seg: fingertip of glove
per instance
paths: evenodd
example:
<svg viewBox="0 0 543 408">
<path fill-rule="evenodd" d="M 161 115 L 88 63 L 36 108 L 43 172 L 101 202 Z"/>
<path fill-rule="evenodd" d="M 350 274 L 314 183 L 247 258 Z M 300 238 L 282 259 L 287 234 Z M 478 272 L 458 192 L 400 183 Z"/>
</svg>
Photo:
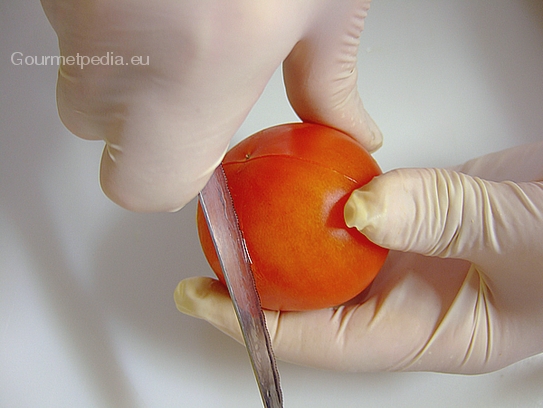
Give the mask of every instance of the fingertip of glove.
<svg viewBox="0 0 543 408">
<path fill-rule="evenodd" d="M 364 132 L 369 136 L 362 142 L 368 151 L 368 152 L 372 153 L 376 151 L 382 147 L 383 141 L 383 137 L 382 133 L 380 129 L 371 116 L 364 109 L 364 113 L 366 117 L 367 132 Z"/>
<path fill-rule="evenodd" d="M 181 281 L 177 286 L 174 292 L 174 300 L 176 304 L 177 309 L 182 313 L 189 315 L 194 316 L 192 301 L 192 295 L 191 291 L 192 285 L 188 282 L 195 278 L 190 278 Z"/>
<path fill-rule="evenodd" d="M 344 207 L 344 218 L 346 225 L 350 228 L 355 228 L 362 232 L 368 223 L 368 210 L 366 197 L 368 194 L 367 192 L 360 190 L 355 190 L 351 195 L 347 201 Z"/>
<path fill-rule="evenodd" d="M 377 151 L 383 145 L 383 136 L 381 130 L 373 119 L 365 109 L 363 103 L 358 95 L 357 100 L 345 106 L 340 110 L 332 110 L 333 116 L 329 117 L 329 126 L 336 128 L 348 134 L 355 139 L 370 153 Z"/>
<path fill-rule="evenodd" d="M 213 295 L 227 295 L 222 288 L 222 284 L 219 282 L 213 279 L 205 277 L 193 277 L 182 280 L 177 286 L 174 292 L 174 300 L 179 311 L 183 313 L 191 316 L 200 318 L 205 315 L 206 301 L 211 300 Z M 219 284 L 221 288 L 218 287 Z"/>
<path fill-rule="evenodd" d="M 203 319 L 239 342 L 243 342 L 242 334 L 235 313 L 234 308 L 226 287 L 218 280 L 205 277 L 195 277 L 185 279 L 179 283 L 174 292 L 174 299 L 178 310 L 185 314 L 196 318 Z"/>
<path fill-rule="evenodd" d="M 364 108 L 361 99 L 357 103 L 353 103 L 355 106 L 350 109 L 346 107 L 342 110 L 332 111 L 333 115 L 326 120 L 322 119 L 322 123 L 339 130 L 349 135 L 356 140 L 370 153 L 377 151 L 383 145 L 383 136 L 381 130 L 373 119 Z"/>
<path fill-rule="evenodd" d="M 387 184 L 380 181 L 382 176 L 378 176 L 363 187 L 352 192 L 344 206 L 344 220 L 346 225 L 350 228 L 355 228 L 364 235 L 371 241 L 376 244 L 391 249 L 395 248 L 390 240 L 390 230 L 394 225 L 395 217 L 390 217 L 390 209 L 389 196 L 383 188 Z"/>
</svg>

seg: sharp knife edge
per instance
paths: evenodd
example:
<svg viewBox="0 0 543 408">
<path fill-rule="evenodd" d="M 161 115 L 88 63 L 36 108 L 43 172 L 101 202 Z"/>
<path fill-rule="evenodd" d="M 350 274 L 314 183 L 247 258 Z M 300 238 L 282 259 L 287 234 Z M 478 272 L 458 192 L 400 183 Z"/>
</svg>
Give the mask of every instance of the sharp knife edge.
<svg viewBox="0 0 543 408">
<path fill-rule="evenodd" d="M 200 202 L 210 231 L 234 306 L 264 405 L 267 408 L 282 408 L 283 404 L 279 375 L 258 293 L 257 293 L 250 265 L 250 259 L 245 242 L 239 227 L 237 215 L 235 211 L 224 171 L 221 164 L 214 172 L 211 178 L 199 195 Z"/>
</svg>

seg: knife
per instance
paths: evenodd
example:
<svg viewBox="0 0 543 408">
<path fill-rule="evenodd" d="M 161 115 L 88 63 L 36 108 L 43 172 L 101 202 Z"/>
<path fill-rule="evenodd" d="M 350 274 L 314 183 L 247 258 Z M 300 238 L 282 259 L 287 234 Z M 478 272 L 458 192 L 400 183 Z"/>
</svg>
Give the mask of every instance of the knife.
<svg viewBox="0 0 543 408">
<path fill-rule="evenodd" d="M 262 399 L 265 408 L 283 408 L 283 401 L 279 375 L 265 319 L 251 269 L 251 260 L 239 224 L 222 165 L 216 168 L 209 181 L 199 194 L 199 199 L 221 266 L 240 326 Z"/>
</svg>

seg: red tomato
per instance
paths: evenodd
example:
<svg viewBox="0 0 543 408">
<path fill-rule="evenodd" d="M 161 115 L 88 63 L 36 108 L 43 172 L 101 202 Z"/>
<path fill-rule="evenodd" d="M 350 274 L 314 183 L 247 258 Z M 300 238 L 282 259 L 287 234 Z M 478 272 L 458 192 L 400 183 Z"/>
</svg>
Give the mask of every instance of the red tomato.
<svg viewBox="0 0 543 408">
<path fill-rule="evenodd" d="M 246 241 L 256 285 L 264 308 L 275 310 L 301 311 L 336 306 L 350 300 L 362 291 L 372 282 L 385 260 L 388 251 L 374 244 L 357 231 L 345 225 L 343 211 L 345 203 L 352 191 L 364 185 L 381 172 L 376 162 L 358 142 L 346 135 L 329 127 L 305 123 L 281 125 L 263 130 L 242 141 L 226 154 L 223 164 L 242 233 Z M 204 253 L 215 274 L 224 284 L 224 278 L 200 206 L 197 215 L 199 236 Z"/>
</svg>

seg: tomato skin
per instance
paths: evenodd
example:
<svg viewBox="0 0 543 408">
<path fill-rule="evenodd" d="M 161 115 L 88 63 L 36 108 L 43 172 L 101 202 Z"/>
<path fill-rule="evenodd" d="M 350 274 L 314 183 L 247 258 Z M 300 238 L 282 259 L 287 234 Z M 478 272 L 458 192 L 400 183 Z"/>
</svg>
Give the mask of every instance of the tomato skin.
<svg viewBox="0 0 543 408">
<path fill-rule="evenodd" d="M 357 231 L 346 227 L 343 216 L 343 208 L 352 191 L 364 185 L 381 172 L 376 162 L 355 140 L 336 130 L 321 125 L 296 123 L 276 126 L 259 132 L 242 141 L 226 154 L 223 163 L 233 201 L 252 262 L 252 269 L 263 308 L 274 310 L 302 311 L 336 306 L 349 300 L 365 289 L 373 281 L 389 251 L 374 244 Z M 198 207 L 197 221 L 201 244 L 208 262 L 219 279 L 224 283 L 224 278 L 200 207 Z"/>
</svg>

